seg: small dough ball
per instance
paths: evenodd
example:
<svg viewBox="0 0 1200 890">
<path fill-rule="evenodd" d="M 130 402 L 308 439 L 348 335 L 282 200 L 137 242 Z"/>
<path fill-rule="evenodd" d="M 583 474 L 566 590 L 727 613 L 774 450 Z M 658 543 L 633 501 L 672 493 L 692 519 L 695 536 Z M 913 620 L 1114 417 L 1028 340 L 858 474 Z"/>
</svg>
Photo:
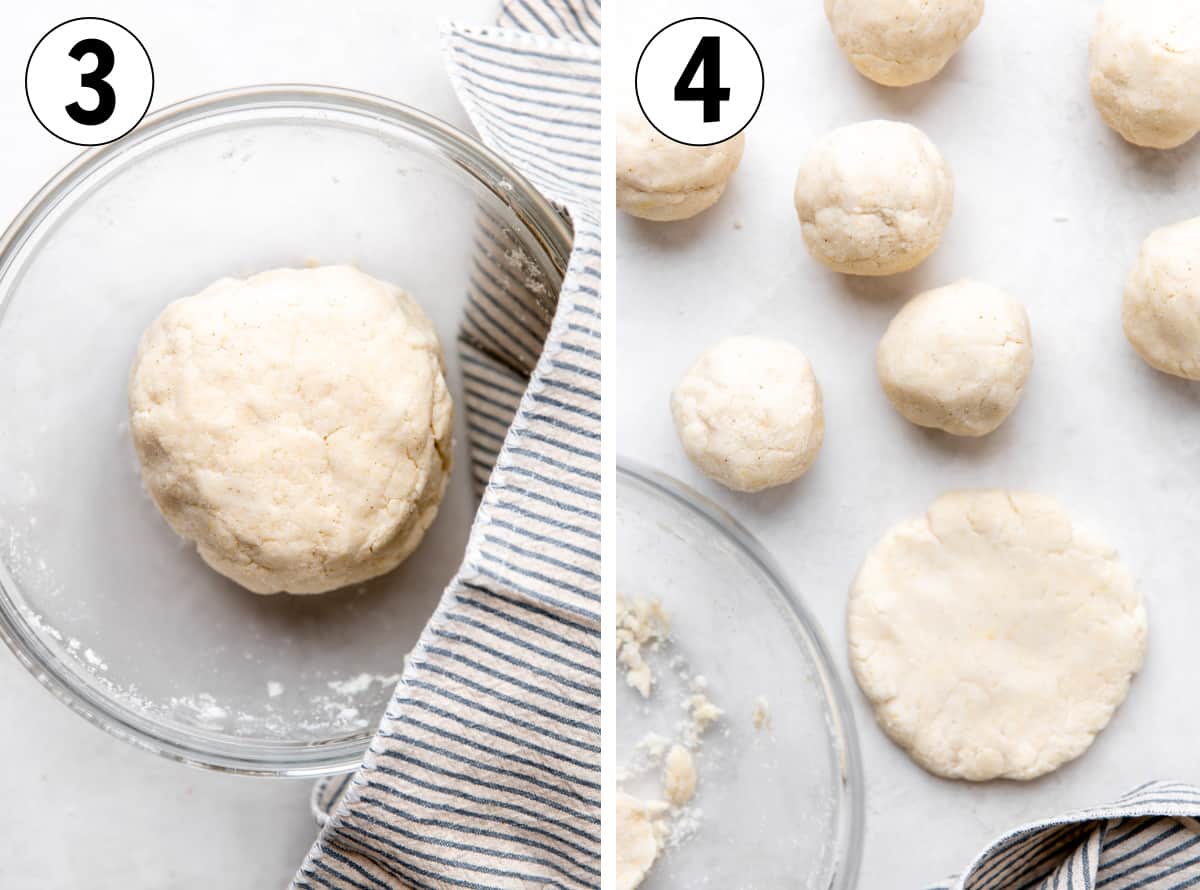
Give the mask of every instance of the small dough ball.
<svg viewBox="0 0 1200 890">
<path fill-rule="evenodd" d="M 1200 217 L 1156 230 L 1144 241 L 1136 264 L 1126 283 L 1123 310 L 1124 330 L 1130 342 L 1145 361 L 1158 370 L 1191 380 L 1200 380 Z"/>
<path fill-rule="evenodd" d="M 982 436 L 995 430 L 1015 408 L 1032 366 L 1032 342 L 1028 317 L 1022 304 L 995 287 L 965 279 L 948 286 L 924 292 L 907 303 L 891 321 L 877 349 L 877 371 L 886 395 L 905 418 L 919 426 L 936 428 L 960 436 Z"/>
<path fill-rule="evenodd" d="M 841 273 L 874 276 L 895 274 L 914 268 L 936 250 L 953 210 L 954 183 L 950 170 L 936 147 L 918 128 L 905 123 L 877 120 L 842 127 L 829 133 L 811 150 L 801 165 L 795 187 L 795 203 L 807 248 L 815 259 Z"/>
<path fill-rule="evenodd" d="M 725 338 L 704 353 L 678 383 L 672 394 L 671 407 L 677 432 L 688 458 L 708 476 L 736 491 L 751 492 L 792 482 L 804 474 L 814 462 L 823 441 L 824 427 L 821 392 L 809 361 L 800 350 L 786 341 L 752 336 Z"/>
<path fill-rule="evenodd" d="M 1107 124 L 1129 142 L 1146 148 L 1167 149 L 1178 147 L 1200 132 L 1200 8 L 1188 0 L 1108 0 L 1098 15 L 1091 39 L 1089 82 L 1094 103 Z"/>
<path fill-rule="evenodd" d="M 451 465 L 451 399 L 445 383 L 440 345 L 432 324 L 415 301 L 398 288 L 349 267 L 271 270 L 243 280 L 221 279 L 196 295 L 171 302 L 144 333 L 131 371 L 129 387 L 130 426 L 146 489 L 173 530 L 193 542 L 208 565 L 255 593 L 319 593 L 363 581 L 393 569 L 414 550 L 436 515 Z"/>
<path fill-rule="evenodd" d="M 924 769 L 947 778 L 983 781 L 998 778 L 1032 780 L 1081 755 L 1110 720 L 1143 662 L 1148 624 L 1141 594 L 1114 551 L 1072 520 L 1054 499 L 1036 494 L 992 490 L 951 492 L 936 499 L 927 513 L 890 529 L 867 556 L 849 593 L 848 632 L 851 667 L 883 730 Z"/>
<path fill-rule="evenodd" d="M 657 131 L 640 112 L 626 112 L 618 115 L 616 149 L 617 185 L 617 206 L 635 217 L 657 221 L 672 221 L 690 218 L 714 205 L 721 196 L 743 153 L 745 137 L 742 132 L 724 142 L 706 147 L 689 146 L 670 140 Z"/>
<path fill-rule="evenodd" d="M 900 87 L 928 81 L 938 74 L 977 26 L 984 12 L 984 0 L 825 0 L 826 14 L 839 46 L 861 74 L 882 85 Z"/>
</svg>

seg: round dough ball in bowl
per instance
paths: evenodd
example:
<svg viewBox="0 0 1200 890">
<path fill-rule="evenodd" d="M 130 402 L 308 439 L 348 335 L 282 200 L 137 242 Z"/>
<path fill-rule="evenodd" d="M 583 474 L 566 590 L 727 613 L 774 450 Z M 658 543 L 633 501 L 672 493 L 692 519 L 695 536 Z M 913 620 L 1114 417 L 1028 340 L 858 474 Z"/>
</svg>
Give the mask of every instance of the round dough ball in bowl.
<svg viewBox="0 0 1200 890">
<path fill-rule="evenodd" d="M 922 131 L 907 123 L 875 120 L 838 128 L 823 138 L 808 154 L 801 165 L 795 187 L 794 199 L 806 246 L 815 259 L 841 273 L 871 276 L 889 275 L 913 269 L 935 251 L 952 214 L 954 185 L 950 170 L 939 151 Z"/>
<path fill-rule="evenodd" d="M 1200 380 L 1200 217 L 1158 229 L 1144 241 L 1138 259 L 1127 281 L 1123 307 L 1123 323 L 1126 336 L 1142 358 L 1153 367 L 1166 373 L 1192 380 Z"/>
<path fill-rule="evenodd" d="M 810 362 L 798 348 L 782 340 L 751 336 L 725 338 L 706 351 L 675 386 L 670 404 L 678 436 L 690 460 L 711 478 L 736 491 L 751 492 L 792 482 L 802 476 L 814 462 L 823 442 L 824 428 L 821 392 Z"/>
<path fill-rule="evenodd" d="M 904 417 L 918 426 L 937 428 L 959 436 L 982 436 L 995 430 L 1015 408 L 1032 367 L 1032 341 L 1028 317 L 1022 304 L 995 287 L 965 279 L 948 286 L 924 292 L 907 303 L 892 320 L 878 345 L 876 361 L 878 375 L 887 397 Z"/>
<path fill-rule="evenodd" d="M 144 332 L 129 378 L 130 426 L 145 485 L 165 519 L 180 536 L 193 542 L 210 567 L 256 593 L 318 593 L 360 582 L 391 570 L 413 552 L 437 513 L 451 465 L 451 401 L 444 378 L 440 344 L 430 321 L 412 297 L 349 266 L 271 270 L 243 280 L 221 279 L 198 294 L 172 302 Z"/>
<path fill-rule="evenodd" d="M 836 0 L 825 0 L 826 14 L 839 46 L 860 73 L 873 81 L 886 86 L 908 86 L 929 80 L 939 73 L 979 23 L 984 11 L 984 0 Z"/>
<path fill-rule="evenodd" d="M 1108 0 L 1099 12 L 1091 38 L 1089 81 L 1093 101 L 1106 123 L 1130 143 L 1148 148 L 1171 149 L 1186 143 L 1200 131 L 1200 7 L 1183 0 Z"/>
<path fill-rule="evenodd" d="M 656 221 L 672 221 L 690 218 L 714 205 L 724 192 L 728 181 L 740 162 L 744 147 L 744 132 L 713 146 L 689 146 L 670 140 L 655 129 L 641 113 L 627 111 L 618 115 L 616 144 L 617 202 L 619 208 L 636 217 Z"/>
<path fill-rule="evenodd" d="M 892 527 L 868 554 L 849 593 L 848 632 L 851 666 L 884 731 L 922 767 L 943 777 L 979 781 L 1002 778 L 1028 780 L 1046 774 L 1084 753 L 1124 699 L 1146 651 L 1147 621 L 1141 594 L 1112 549 L 1076 523 L 1054 499 L 1036 494 L 994 490 L 952 492 L 939 497 L 925 514 Z"/>
</svg>

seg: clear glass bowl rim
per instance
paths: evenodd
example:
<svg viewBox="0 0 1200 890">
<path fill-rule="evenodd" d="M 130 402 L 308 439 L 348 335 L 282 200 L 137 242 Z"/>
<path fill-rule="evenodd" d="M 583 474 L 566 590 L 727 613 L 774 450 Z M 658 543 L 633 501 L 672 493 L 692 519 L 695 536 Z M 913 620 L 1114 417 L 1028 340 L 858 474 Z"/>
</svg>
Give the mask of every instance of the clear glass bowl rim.
<svg viewBox="0 0 1200 890">
<path fill-rule="evenodd" d="M 203 94 L 151 112 L 132 132 L 115 142 L 82 152 L 49 180 L 18 213 L 0 237 L 0 324 L 14 287 L 10 274 L 26 243 L 52 215 L 59 203 L 124 155 L 181 127 L 239 112 L 260 109 L 267 112 L 292 108 L 356 113 L 429 144 L 508 207 L 544 251 L 560 276 L 565 273 L 574 237 L 566 220 L 514 167 L 472 137 L 437 118 L 406 105 L 373 94 L 334 87 L 305 84 L 265 84 Z M 171 760 L 223 772 L 258 776 L 315 777 L 350 771 L 358 767 L 370 738 L 339 740 L 319 745 L 291 745 L 233 739 L 176 730 L 128 710 L 121 710 L 66 669 L 23 617 L 0 577 L 0 638 L 34 677 L 59 700 L 93 724 L 116 737 Z"/>
<path fill-rule="evenodd" d="M 848 695 L 835 667 L 828 644 L 814 616 L 789 584 L 773 558 L 751 533 L 725 510 L 687 485 L 630 457 L 619 456 L 617 460 L 618 491 L 624 477 L 670 501 L 698 517 L 730 540 L 765 574 L 781 593 L 801 625 L 814 658 L 825 698 L 829 706 L 830 727 L 841 772 L 837 828 L 833 843 L 836 856 L 834 870 L 823 890 L 851 890 L 856 886 L 861 860 L 865 820 L 863 776 L 857 733 Z"/>
</svg>

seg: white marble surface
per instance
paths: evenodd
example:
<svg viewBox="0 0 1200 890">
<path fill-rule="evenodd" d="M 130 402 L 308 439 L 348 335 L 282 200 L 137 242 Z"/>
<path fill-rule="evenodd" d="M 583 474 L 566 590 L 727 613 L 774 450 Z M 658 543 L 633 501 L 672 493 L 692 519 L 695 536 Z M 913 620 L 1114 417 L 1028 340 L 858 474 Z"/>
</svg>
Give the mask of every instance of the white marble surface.
<svg viewBox="0 0 1200 890">
<path fill-rule="evenodd" d="M 311 782 L 227 777 L 160 760 L 105 735 L 61 706 L 4 650 L 0 657 L 0 821 L 0 886 L 68 890 L 86 885 L 101 890 L 169 887 L 173 890 L 218 886 L 232 890 L 284 887 L 316 834 L 306 803 Z M 63 20 L 82 14 L 109 17 L 129 27 L 147 45 L 156 70 L 155 108 L 203 92 L 256 83 L 289 81 L 329 84 L 385 94 L 465 127 L 466 121 L 446 79 L 439 50 L 438 23 L 446 15 L 463 22 L 487 23 L 495 13 L 495 0 L 451 0 L 437 4 L 379 0 L 297 0 L 284 4 L 263 0 L 213 0 L 184 13 L 178 5 L 144 0 L 111 0 L 86 7 L 64 0 L 49 0 L 7 10 L 0 34 L 0 53 L 11 76 L 0 78 L 0 133 L 5 134 L 0 166 L 0 225 L 6 224 L 44 180 L 79 151 L 44 132 L 27 109 L 19 72 L 40 35 Z"/>
<path fill-rule="evenodd" d="M 606 90 L 633 73 L 632 57 L 656 29 L 682 15 L 714 14 L 741 28 L 758 47 L 766 68 L 766 100 L 747 132 L 747 153 L 726 195 L 714 209 L 687 223 L 657 224 L 618 219 L 618 449 L 685 480 L 724 506 L 761 538 L 817 613 L 849 682 L 843 624 L 846 591 L 864 553 L 890 524 L 921 511 L 942 489 L 1007 485 L 1047 491 L 1099 528 L 1117 546 L 1146 591 L 1151 627 L 1149 656 L 1126 704 L 1086 756 L 1038 783 L 971 785 L 941 781 L 925 774 L 882 736 L 856 687 L 851 689 L 866 764 L 868 823 L 861 885 L 866 890 L 913 888 L 961 868 L 986 840 L 1025 820 L 1104 800 L 1155 777 L 1200 781 L 1196 754 L 1195 633 L 1200 624 L 1195 540 L 1200 516 L 1200 386 L 1155 373 L 1140 361 L 1122 336 L 1119 313 L 1123 280 L 1143 237 L 1154 228 L 1198 213 L 1200 142 L 1166 155 L 1132 149 L 1104 126 L 1090 104 L 1086 82 L 1086 46 L 1097 0 L 1013 0 L 989 4 L 980 28 L 941 76 L 930 84 L 895 92 L 861 79 L 837 50 L 818 2 L 696 0 L 686 5 L 658 1 L 625 5 L 607 39 L 620 41 L 623 68 L 607 72 Z M 949 160 L 959 185 L 954 217 L 939 253 L 912 274 L 876 281 L 843 278 L 821 268 L 805 253 L 790 197 L 795 173 L 806 146 L 831 127 L 875 117 L 909 120 L 926 130 Z M 1035 365 L 1023 402 L 1004 427 L 982 441 L 957 440 L 911 427 L 889 405 L 874 375 L 873 350 L 887 322 L 909 294 L 966 276 L 993 282 L 1025 300 L 1034 329 Z M 702 348 L 731 332 L 787 337 L 809 353 L 824 389 L 828 429 L 824 449 L 811 473 L 794 485 L 753 496 L 736 495 L 703 478 L 685 459 L 674 436 L 667 405 L 670 388 Z"/>
</svg>

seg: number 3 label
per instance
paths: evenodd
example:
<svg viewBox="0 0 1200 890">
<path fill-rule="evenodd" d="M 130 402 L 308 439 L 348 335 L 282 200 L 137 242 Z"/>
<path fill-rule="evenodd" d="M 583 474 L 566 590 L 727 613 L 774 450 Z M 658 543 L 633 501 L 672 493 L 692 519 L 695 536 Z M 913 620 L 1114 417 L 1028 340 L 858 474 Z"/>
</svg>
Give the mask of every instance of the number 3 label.
<svg viewBox="0 0 1200 890">
<path fill-rule="evenodd" d="M 637 98 L 646 117 L 655 128 L 674 141 L 699 146 L 716 144 L 734 136 L 748 124 L 757 111 L 763 95 L 764 75 L 761 60 L 753 45 L 741 31 L 726 22 L 706 17 L 692 17 L 675 22 L 658 31 L 645 46 L 639 59 L 635 76 Z"/>
<path fill-rule="evenodd" d="M 145 47 L 128 29 L 114 22 L 99 18 L 78 18 L 63 23 L 46 34 L 33 49 L 26 70 L 26 93 L 32 113 L 45 129 L 60 139 L 77 145 L 92 146 L 104 144 L 118 139 L 133 129 L 146 113 L 152 98 L 154 85 L 153 67 Z"/>
<path fill-rule="evenodd" d="M 66 106 L 67 114 L 77 123 L 87 126 L 98 126 L 108 121 L 112 116 L 116 107 L 115 94 L 112 87 L 104 78 L 112 72 L 115 60 L 112 48 L 100 38 L 85 38 L 74 45 L 69 54 L 73 59 L 80 60 L 90 54 L 96 58 L 96 68 L 80 77 L 80 82 L 82 86 L 95 92 L 97 99 L 96 106 L 90 110 L 83 107 L 76 101 Z"/>
</svg>

